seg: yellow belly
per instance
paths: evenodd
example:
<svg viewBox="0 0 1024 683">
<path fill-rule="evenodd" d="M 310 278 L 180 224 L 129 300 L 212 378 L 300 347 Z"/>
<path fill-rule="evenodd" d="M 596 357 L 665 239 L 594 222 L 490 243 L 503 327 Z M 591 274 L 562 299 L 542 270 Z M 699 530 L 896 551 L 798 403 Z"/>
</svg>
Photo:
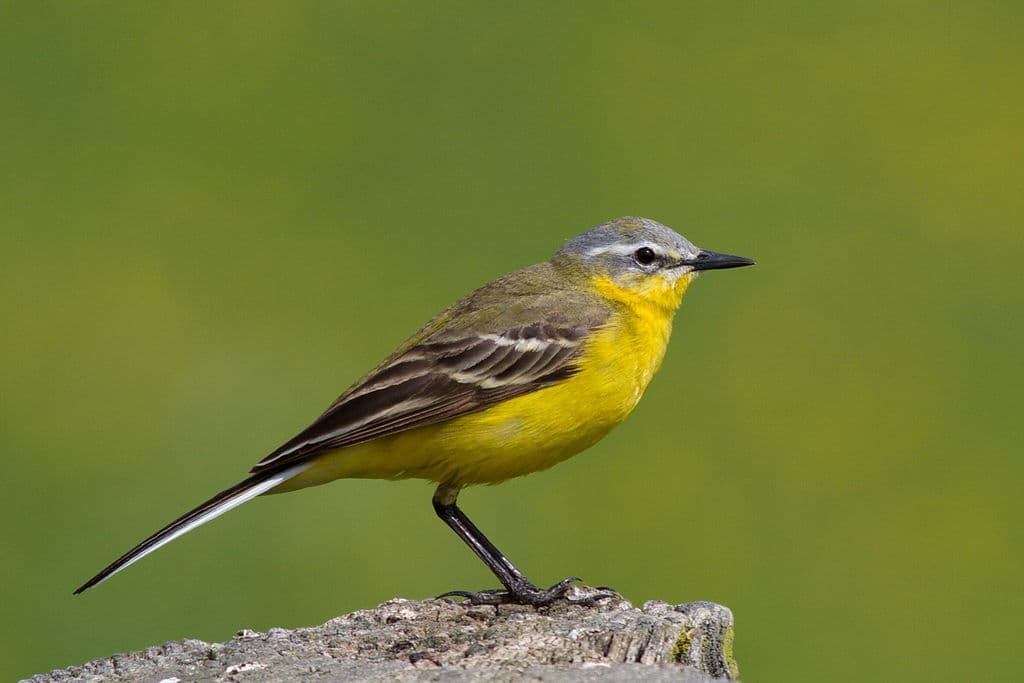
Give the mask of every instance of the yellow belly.
<svg viewBox="0 0 1024 683">
<path fill-rule="evenodd" d="M 593 445 L 627 417 L 636 405 L 662 362 L 671 331 L 671 312 L 661 308 L 623 307 L 604 328 L 591 335 L 577 373 L 562 383 L 499 403 L 479 412 L 323 454 L 307 470 L 273 490 L 277 493 L 320 484 L 340 478 L 421 478 L 458 487 L 467 484 L 494 483 L 551 467 Z"/>
</svg>

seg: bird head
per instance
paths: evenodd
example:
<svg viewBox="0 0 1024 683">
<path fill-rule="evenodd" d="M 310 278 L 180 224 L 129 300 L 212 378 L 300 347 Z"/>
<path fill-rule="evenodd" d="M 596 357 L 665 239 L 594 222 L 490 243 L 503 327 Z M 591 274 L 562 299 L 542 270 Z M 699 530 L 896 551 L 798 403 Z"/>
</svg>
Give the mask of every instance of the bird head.
<svg viewBox="0 0 1024 683">
<path fill-rule="evenodd" d="M 571 263 L 575 270 L 585 272 L 607 295 L 616 291 L 622 296 L 636 297 L 672 309 L 676 308 L 690 283 L 704 270 L 732 268 L 755 264 L 751 259 L 701 249 L 667 226 L 646 218 L 623 217 L 595 227 L 567 242 L 555 256 L 556 261 Z"/>
</svg>

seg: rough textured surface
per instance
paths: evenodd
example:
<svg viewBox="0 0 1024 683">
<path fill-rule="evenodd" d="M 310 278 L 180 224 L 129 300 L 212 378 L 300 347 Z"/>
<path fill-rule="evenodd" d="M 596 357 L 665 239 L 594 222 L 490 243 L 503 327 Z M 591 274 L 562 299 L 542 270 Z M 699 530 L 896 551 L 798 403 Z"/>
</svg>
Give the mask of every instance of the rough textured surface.
<svg viewBox="0 0 1024 683">
<path fill-rule="evenodd" d="M 558 605 L 540 609 L 522 606 L 470 606 L 447 600 L 412 601 L 397 598 L 370 610 L 359 611 L 333 619 L 321 626 L 294 630 L 272 629 L 265 634 L 244 630 L 224 644 L 185 639 L 32 677 L 32 682 L 139 681 L 158 683 L 233 681 L 258 683 L 301 680 L 350 681 L 471 681 L 523 680 L 544 681 L 679 681 L 705 683 L 715 678 L 735 679 L 738 673 L 732 655 L 733 620 L 730 610 L 714 603 L 698 602 L 674 606 L 661 602 L 647 602 L 640 610 L 623 600 L 605 600 L 593 607 Z M 581 596 L 589 589 L 577 588 Z"/>
</svg>

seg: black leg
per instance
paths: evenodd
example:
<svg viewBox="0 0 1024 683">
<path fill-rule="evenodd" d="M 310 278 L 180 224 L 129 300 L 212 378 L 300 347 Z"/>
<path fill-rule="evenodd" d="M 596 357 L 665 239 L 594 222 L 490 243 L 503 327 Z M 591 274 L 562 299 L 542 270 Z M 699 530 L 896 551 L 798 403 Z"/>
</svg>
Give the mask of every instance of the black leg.
<svg viewBox="0 0 1024 683">
<path fill-rule="evenodd" d="M 505 590 L 487 590 L 478 592 L 452 591 L 438 597 L 457 596 L 467 598 L 472 604 L 501 604 L 514 603 L 540 606 L 562 601 L 578 604 L 592 604 L 598 600 L 616 596 L 614 592 L 603 592 L 581 599 L 570 599 L 565 596 L 572 583 L 580 580 L 576 577 L 567 578 L 547 589 L 537 587 L 501 553 L 457 506 L 450 492 L 439 489 L 433 500 L 433 506 L 436 513 L 474 552 L 488 567 L 503 585 Z"/>
</svg>

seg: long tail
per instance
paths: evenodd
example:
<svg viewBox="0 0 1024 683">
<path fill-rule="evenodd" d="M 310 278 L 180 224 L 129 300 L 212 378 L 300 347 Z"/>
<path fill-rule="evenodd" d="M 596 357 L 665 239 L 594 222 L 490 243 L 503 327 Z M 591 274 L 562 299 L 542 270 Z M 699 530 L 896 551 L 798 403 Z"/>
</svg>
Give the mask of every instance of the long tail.
<svg viewBox="0 0 1024 683">
<path fill-rule="evenodd" d="M 308 467 L 309 463 L 304 463 L 272 474 L 264 473 L 257 474 L 217 494 L 207 501 L 173 521 L 134 547 L 75 590 L 73 594 L 78 594 L 104 581 L 123 569 L 186 533 L 292 478 Z"/>
</svg>

